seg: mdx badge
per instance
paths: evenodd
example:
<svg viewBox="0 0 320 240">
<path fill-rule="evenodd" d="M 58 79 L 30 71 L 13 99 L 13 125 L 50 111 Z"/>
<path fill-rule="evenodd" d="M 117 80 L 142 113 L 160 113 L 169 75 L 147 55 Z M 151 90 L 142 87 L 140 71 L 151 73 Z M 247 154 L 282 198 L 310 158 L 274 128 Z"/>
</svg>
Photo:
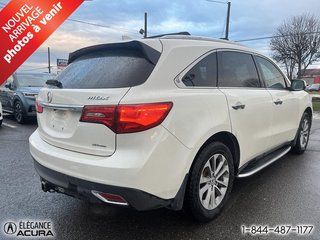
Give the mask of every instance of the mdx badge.
<svg viewBox="0 0 320 240">
<path fill-rule="evenodd" d="M 99 96 L 95 95 L 97 96 L 92 96 L 88 97 L 88 100 L 100 100 L 104 101 L 105 99 L 105 101 L 109 100 L 110 96 Z"/>
</svg>

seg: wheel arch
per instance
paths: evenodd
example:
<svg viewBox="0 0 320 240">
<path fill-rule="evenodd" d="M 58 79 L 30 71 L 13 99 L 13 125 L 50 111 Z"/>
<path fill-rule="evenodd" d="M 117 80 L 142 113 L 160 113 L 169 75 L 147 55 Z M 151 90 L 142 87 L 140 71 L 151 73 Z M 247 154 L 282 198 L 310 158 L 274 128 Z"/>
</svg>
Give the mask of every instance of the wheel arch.
<svg viewBox="0 0 320 240">
<path fill-rule="evenodd" d="M 232 133 L 225 131 L 221 132 L 219 132 L 213 135 L 205 141 L 198 151 L 194 158 L 190 168 L 189 171 L 191 170 L 198 156 L 205 147 L 209 144 L 215 142 L 220 142 L 224 144 L 229 148 L 231 152 L 233 157 L 235 174 L 236 175 L 239 168 L 240 158 L 240 149 L 239 144 L 237 139 Z"/>
<path fill-rule="evenodd" d="M 313 113 L 311 107 L 307 107 L 304 112 L 308 113 L 312 120 Z"/>
<path fill-rule="evenodd" d="M 14 109 L 16 102 L 19 101 L 23 104 L 24 104 L 23 100 L 22 99 L 19 95 L 20 94 L 16 94 L 13 99 L 12 104 L 12 108 Z"/>
<path fill-rule="evenodd" d="M 297 132 L 293 141 L 292 140 L 291 146 L 295 146 L 297 142 L 298 136 L 298 132 L 300 124 L 301 119 L 304 113 L 305 113 L 309 114 L 311 122 L 310 120 L 311 126 L 312 124 L 312 120 L 313 112 L 310 106 L 308 106 L 302 113 L 302 114 L 299 120 L 299 124 Z"/>
</svg>

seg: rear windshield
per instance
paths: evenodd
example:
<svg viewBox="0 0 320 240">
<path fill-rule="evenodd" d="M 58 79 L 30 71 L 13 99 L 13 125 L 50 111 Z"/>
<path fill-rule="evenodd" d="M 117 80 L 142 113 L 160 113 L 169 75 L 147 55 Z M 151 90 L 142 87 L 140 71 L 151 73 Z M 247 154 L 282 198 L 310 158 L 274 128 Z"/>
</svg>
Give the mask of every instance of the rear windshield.
<svg viewBox="0 0 320 240">
<path fill-rule="evenodd" d="M 147 80 L 154 68 L 154 64 L 144 57 L 144 56 L 140 51 L 133 49 L 134 50 L 127 49 L 123 50 L 119 49 L 102 51 L 87 54 L 78 58 L 69 65 L 56 79 L 62 83 L 63 88 L 72 89 L 85 89 L 108 88 L 120 88 L 136 86 L 142 84 Z"/>
</svg>

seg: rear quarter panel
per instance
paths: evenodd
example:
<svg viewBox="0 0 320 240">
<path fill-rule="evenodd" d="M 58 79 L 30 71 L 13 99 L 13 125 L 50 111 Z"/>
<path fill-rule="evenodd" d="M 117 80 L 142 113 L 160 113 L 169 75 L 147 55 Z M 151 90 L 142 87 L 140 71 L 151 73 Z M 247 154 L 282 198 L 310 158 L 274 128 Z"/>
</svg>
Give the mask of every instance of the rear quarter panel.
<svg viewBox="0 0 320 240">
<path fill-rule="evenodd" d="M 188 172 L 194 158 L 202 145 L 213 135 L 222 131 L 231 132 L 231 127 L 227 103 L 225 96 L 218 88 L 178 88 L 174 81 L 176 77 L 195 61 L 204 54 L 210 51 L 214 50 L 214 46 L 204 43 L 203 45 L 191 47 L 187 40 L 185 44 L 172 44 L 171 46 L 170 41 L 164 43 L 163 52 L 154 70 L 147 81 L 142 85 L 131 88 L 121 101 L 121 104 L 148 103 L 159 102 L 173 102 L 173 106 L 170 112 L 162 124 L 168 131 L 186 147 L 191 151 L 185 162 L 185 171 Z"/>
</svg>

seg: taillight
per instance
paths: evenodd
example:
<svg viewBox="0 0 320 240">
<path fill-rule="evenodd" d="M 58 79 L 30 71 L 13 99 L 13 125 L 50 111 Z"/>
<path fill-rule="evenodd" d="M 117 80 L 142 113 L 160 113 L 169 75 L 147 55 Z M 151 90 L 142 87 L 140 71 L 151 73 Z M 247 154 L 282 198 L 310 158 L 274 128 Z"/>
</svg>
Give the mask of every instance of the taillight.
<svg viewBox="0 0 320 240">
<path fill-rule="evenodd" d="M 173 103 L 154 103 L 150 104 L 125 105 L 119 105 L 117 109 L 117 133 L 126 133 L 143 131 L 149 129 L 158 125 L 163 121 L 171 109 Z"/>
<path fill-rule="evenodd" d="M 117 106 L 85 106 L 83 110 L 82 115 L 80 121 L 84 122 L 101 123 L 113 130 L 114 126 L 114 122 L 115 118 L 114 118 L 116 107 Z"/>
<path fill-rule="evenodd" d="M 130 133 L 143 131 L 154 127 L 162 123 L 171 109 L 173 104 L 170 102 L 165 102 L 163 103 L 137 104 L 124 105 L 102 106 L 85 106 L 81 117 L 80 121 L 84 122 L 88 122 L 99 123 L 104 124 L 116 133 Z"/>
<path fill-rule="evenodd" d="M 43 112 L 43 108 L 38 102 L 37 100 L 35 104 L 35 105 L 37 113 L 42 113 Z"/>
</svg>

